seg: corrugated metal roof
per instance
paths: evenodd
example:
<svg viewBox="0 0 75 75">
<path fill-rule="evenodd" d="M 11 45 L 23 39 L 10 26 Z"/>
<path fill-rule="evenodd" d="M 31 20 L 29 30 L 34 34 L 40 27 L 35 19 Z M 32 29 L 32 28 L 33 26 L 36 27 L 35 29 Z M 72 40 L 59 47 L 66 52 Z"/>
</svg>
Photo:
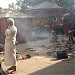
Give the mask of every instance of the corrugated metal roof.
<svg viewBox="0 0 75 75">
<path fill-rule="evenodd" d="M 21 12 L 15 11 L 9 11 L 7 12 L 1 12 L 0 14 L 0 18 L 4 17 L 8 17 L 17 18 L 29 18 L 33 17 L 33 16 L 25 14 Z"/>
<path fill-rule="evenodd" d="M 6 16 L 6 12 L 0 12 L 0 18 L 1 18 Z"/>
<path fill-rule="evenodd" d="M 30 8 L 26 10 L 37 9 L 43 9 L 56 8 L 63 8 L 61 7 L 56 4 L 54 4 L 48 1 L 46 1 L 44 2 L 39 4 L 31 7 L 32 8 Z"/>
</svg>

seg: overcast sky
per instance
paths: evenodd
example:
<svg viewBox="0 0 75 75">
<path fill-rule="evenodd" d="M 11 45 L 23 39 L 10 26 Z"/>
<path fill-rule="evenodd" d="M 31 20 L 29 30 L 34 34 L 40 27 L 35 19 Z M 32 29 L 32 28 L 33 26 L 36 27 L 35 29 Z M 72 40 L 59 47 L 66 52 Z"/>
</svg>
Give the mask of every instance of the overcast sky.
<svg viewBox="0 0 75 75">
<path fill-rule="evenodd" d="M 16 0 L 0 0 L 0 7 L 4 8 L 8 8 L 8 4 L 11 3 L 9 4 L 16 3 Z"/>
</svg>

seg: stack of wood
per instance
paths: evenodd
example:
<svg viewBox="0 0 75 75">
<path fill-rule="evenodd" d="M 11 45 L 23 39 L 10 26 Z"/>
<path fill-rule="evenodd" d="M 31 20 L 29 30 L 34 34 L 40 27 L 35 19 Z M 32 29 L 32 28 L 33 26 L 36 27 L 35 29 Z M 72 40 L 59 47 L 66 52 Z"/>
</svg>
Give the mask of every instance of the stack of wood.
<svg viewBox="0 0 75 75">
<path fill-rule="evenodd" d="M 3 70 L 1 66 L 1 61 L 0 64 L 0 75 L 7 75 L 4 70 Z"/>
</svg>

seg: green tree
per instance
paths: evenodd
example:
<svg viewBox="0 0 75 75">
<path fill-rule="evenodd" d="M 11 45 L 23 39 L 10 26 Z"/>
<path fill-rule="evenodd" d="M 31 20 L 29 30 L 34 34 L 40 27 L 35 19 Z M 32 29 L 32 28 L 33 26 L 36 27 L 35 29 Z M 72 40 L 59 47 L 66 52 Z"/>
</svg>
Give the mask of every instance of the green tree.
<svg viewBox="0 0 75 75">
<path fill-rule="evenodd" d="M 36 5 L 45 1 L 49 1 L 53 3 L 57 3 L 56 4 L 65 8 L 69 10 L 72 9 L 72 8 L 74 4 L 74 0 L 17 0 L 17 5 L 18 5 L 20 10 L 23 12 L 25 12 L 25 10 L 31 6 L 32 6 Z"/>
<path fill-rule="evenodd" d="M 71 9 L 72 8 L 74 4 L 74 0 L 55 0 L 55 3 L 58 4 L 58 5 L 63 7 L 67 9 Z"/>
<path fill-rule="evenodd" d="M 25 10 L 31 6 L 32 6 L 36 5 L 45 1 L 48 1 L 53 2 L 55 0 L 17 0 L 18 9 L 23 12 L 25 12 Z"/>
</svg>

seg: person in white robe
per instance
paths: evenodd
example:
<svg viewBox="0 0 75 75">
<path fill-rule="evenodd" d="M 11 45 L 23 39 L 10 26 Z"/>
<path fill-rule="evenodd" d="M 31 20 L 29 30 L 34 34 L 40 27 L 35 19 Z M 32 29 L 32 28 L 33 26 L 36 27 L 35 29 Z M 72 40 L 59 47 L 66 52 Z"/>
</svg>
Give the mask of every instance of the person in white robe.
<svg viewBox="0 0 75 75">
<path fill-rule="evenodd" d="M 7 19 L 8 25 L 8 27 L 5 31 L 5 37 L 6 35 L 5 40 L 5 65 L 8 66 L 12 66 L 7 70 L 11 70 L 16 71 L 16 67 L 17 63 L 16 58 L 16 46 L 15 45 L 16 41 L 17 29 L 15 25 L 14 24 L 14 20 L 12 18 L 8 18 L 10 19 Z"/>
</svg>

